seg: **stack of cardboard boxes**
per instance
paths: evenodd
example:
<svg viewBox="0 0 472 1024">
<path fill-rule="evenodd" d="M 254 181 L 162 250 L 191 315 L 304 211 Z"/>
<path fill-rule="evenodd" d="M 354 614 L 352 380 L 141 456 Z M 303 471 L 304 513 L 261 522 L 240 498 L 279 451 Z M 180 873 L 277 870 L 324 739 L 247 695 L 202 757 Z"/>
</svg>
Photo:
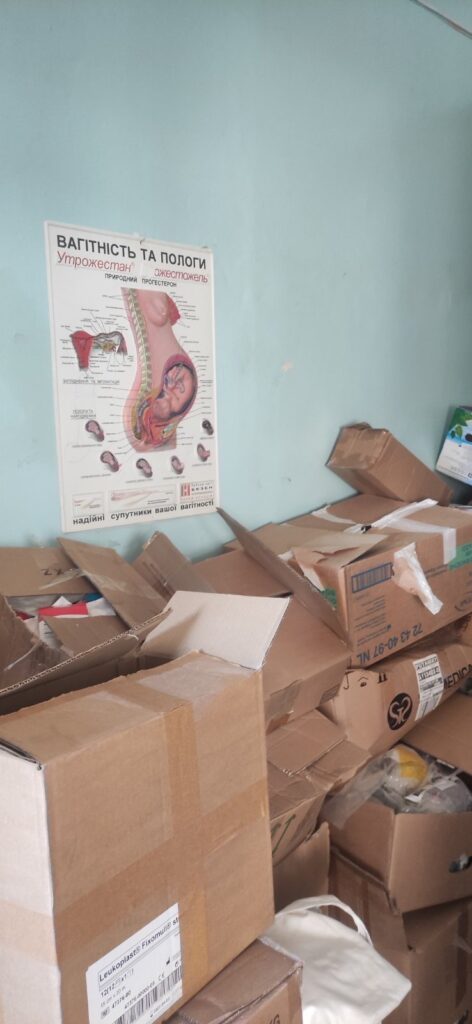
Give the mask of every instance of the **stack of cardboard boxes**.
<svg viewBox="0 0 472 1024">
<path fill-rule="evenodd" d="M 300 965 L 256 940 L 269 925 L 273 911 L 272 875 L 277 906 L 331 889 L 361 913 L 379 950 L 413 979 L 413 992 L 390 1019 L 393 1024 L 454 1024 L 472 1009 L 472 814 L 398 814 L 373 799 L 363 804 L 340 829 L 323 822 L 328 801 L 406 734 L 408 742 L 472 775 L 470 736 L 472 700 L 457 691 L 472 671 L 472 515 L 447 505 L 451 495 L 439 480 L 386 432 L 362 425 L 342 431 L 329 464 L 362 493 L 332 506 L 250 532 L 223 512 L 236 537 L 222 554 L 191 564 L 164 535 L 156 533 L 131 566 L 111 550 L 68 540 L 50 549 L 5 549 L 0 554 L 0 818 L 3 827 L 0 848 L 0 1019 L 3 1024 L 150 1024 L 167 1016 L 209 1024 L 236 1018 L 247 1024 L 280 1017 L 281 1024 L 300 1022 Z M 104 598 L 111 615 L 48 616 L 48 637 L 18 617 L 24 608 L 61 599 L 86 604 L 92 590 Z"/>
</svg>

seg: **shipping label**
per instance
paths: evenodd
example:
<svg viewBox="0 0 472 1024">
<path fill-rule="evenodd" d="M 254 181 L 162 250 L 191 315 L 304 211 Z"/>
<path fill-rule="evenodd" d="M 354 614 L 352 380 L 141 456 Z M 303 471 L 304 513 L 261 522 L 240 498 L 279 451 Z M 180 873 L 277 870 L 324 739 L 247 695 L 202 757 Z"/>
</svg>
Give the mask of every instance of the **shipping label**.
<svg viewBox="0 0 472 1024">
<path fill-rule="evenodd" d="M 150 1024 L 181 999 L 183 993 L 180 927 L 178 903 L 176 904 L 89 967 L 86 973 L 89 1019 L 90 1024 Z"/>
<path fill-rule="evenodd" d="M 415 718 L 420 719 L 435 709 L 439 704 L 442 698 L 444 690 L 444 683 L 441 668 L 437 654 L 431 654 L 424 658 L 413 661 L 413 666 L 415 670 L 418 685 L 419 697 L 419 703 Z"/>
</svg>

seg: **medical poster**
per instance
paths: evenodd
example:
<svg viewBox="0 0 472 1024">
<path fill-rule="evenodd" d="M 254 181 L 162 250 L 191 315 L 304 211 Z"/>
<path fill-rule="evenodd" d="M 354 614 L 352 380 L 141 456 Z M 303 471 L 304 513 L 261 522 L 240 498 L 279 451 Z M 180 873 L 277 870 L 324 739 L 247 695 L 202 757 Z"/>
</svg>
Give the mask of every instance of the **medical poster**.
<svg viewBox="0 0 472 1024">
<path fill-rule="evenodd" d="M 213 512 L 218 501 L 212 253 L 208 250 L 47 222 L 46 231 L 53 369 L 63 531 L 68 532 Z"/>
</svg>

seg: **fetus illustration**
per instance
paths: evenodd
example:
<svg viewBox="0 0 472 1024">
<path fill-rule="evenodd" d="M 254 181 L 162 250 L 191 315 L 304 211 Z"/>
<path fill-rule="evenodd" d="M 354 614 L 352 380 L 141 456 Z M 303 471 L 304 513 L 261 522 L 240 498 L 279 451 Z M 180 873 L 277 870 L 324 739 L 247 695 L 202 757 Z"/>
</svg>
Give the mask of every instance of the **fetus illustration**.
<svg viewBox="0 0 472 1024">
<path fill-rule="evenodd" d="M 78 361 L 79 369 L 89 369 L 90 356 L 93 348 L 98 349 L 108 353 L 116 352 L 125 355 L 127 354 L 127 346 L 123 335 L 120 331 L 115 331 L 107 333 L 103 332 L 95 335 L 83 330 L 77 330 L 70 336 L 75 350 Z"/>
<path fill-rule="evenodd" d="M 122 289 L 128 317 L 136 343 L 137 353 L 137 368 L 134 382 L 125 404 L 124 423 L 128 439 L 136 451 L 143 452 L 159 448 L 174 440 L 178 425 L 193 406 L 197 392 L 198 381 L 194 364 L 177 340 L 172 328 L 180 318 L 180 314 L 173 300 L 164 292 L 155 292 L 139 289 Z"/>
</svg>

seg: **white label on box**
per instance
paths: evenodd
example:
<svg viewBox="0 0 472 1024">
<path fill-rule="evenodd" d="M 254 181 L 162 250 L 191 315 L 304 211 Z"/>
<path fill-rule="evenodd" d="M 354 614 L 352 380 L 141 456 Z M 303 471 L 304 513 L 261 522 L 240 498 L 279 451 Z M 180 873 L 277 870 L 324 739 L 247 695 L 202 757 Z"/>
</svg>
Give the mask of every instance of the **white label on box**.
<svg viewBox="0 0 472 1024">
<path fill-rule="evenodd" d="M 444 682 L 438 656 L 435 653 L 424 658 L 413 661 L 413 665 L 416 673 L 419 693 L 419 703 L 416 715 L 416 719 L 420 719 L 435 709 L 439 704 L 443 695 L 444 689 Z"/>
<path fill-rule="evenodd" d="M 178 904 L 175 904 L 146 926 L 88 968 L 86 978 L 90 1024 L 151 1024 L 183 996 L 180 928 Z"/>
</svg>

